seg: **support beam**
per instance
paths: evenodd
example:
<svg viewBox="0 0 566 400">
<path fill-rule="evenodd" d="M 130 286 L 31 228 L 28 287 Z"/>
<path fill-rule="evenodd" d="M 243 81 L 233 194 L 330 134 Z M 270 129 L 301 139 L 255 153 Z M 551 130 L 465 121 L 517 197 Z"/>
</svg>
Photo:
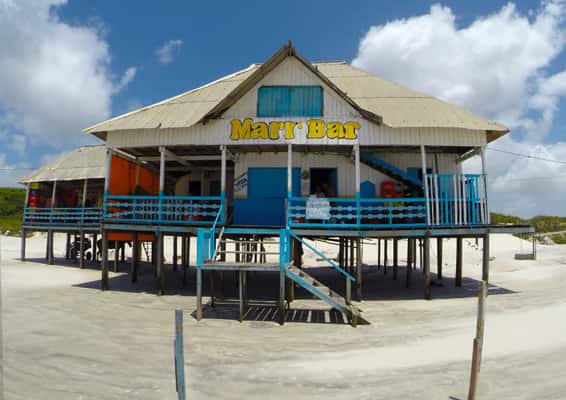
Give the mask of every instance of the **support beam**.
<svg viewBox="0 0 566 400">
<path fill-rule="evenodd" d="M 97 233 L 93 233 L 92 251 L 93 255 L 92 259 L 95 264 L 98 260 L 98 256 L 97 254 L 98 250 L 98 246 L 97 241 L 98 237 Z"/>
<path fill-rule="evenodd" d="M 377 266 L 378 270 L 380 269 L 381 265 L 381 239 L 377 239 Z"/>
<path fill-rule="evenodd" d="M 196 318 L 199 322 L 202 318 L 202 270 L 201 268 L 197 266 L 196 288 Z"/>
<path fill-rule="evenodd" d="M 411 284 L 412 263 L 414 251 L 413 243 L 414 239 L 408 237 L 407 242 L 407 256 L 406 277 L 406 288 L 410 288 Z"/>
<path fill-rule="evenodd" d="M 362 239 L 360 238 L 355 239 L 356 249 L 356 279 L 357 297 L 358 301 L 362 301 L 363 299 L 362 285 L 363 279 L 362 257 L 361 256 L 362 253 L 361 248 Z"/>
<path fill-rule="evenodd" d="M 117 273 L 118 271 L 119 253 L 119 243 L 121 243 L 116 240 L 114 242 L 114 272 Z"/>
<path fill-rule="evenodd" d="M 54 263 L 54 231 L 49 229 L 48 234 L 48 265 L 53 265 Z"/>
<path fill-rule="evenodd" d="M 22 228 L 21 231 L 21 242 L 20 255 L 20 259 L 22 262 L 25 261 L 26 257 L 26 232 L 25 228 Z"/>
<path fill-rule="evenodd" d="M 241 322 L 243 321 L 246 310 L 245 304 L 246 280 L 246 271 L 240 270 L 239 271 L 239 321 Z"/>
<path fill-rule="evenodd" d="M 397 281 L 398 269 L 398 243 L 399 239 L 394 237 L 393 242 L 393 279 Z"/>
<path fill-rule="evenodd" d="M 481 147 L 481 153 L 480 151 L 481 157 L 482 173 L 483 179 L 484 201 L 485 201 L 484 220 L 485 224 L 488 225 L 490 224 L 490 216 L 488 204 L 487 176 L 487 169 L 485 151 L 486 147 L 485 145 Z"/>
<path fill-rule="evenodd" d="M 486 282 L 487 284 L 489 281 L 489 270 L 490 248 L 490 237 L 489 233 L 488 233 L 483 236 L 483 240 L 482 263 L 482 280 Z"/>
<path fill-rule="evenodd" d="M 438 237 L 436 241 L 437 243 L 437 279 L 442 280 L 443 256 L 443 238 L 439 237 Z"/>
<path fill-rule="evenodd" d="M 173 235 L 173 270 L 176 271 L 177 271 L 178 263 L 178 237 L 177 235 Z"/>
<path fill-rule="evenodd" d="M 429 225 L 430 223 L 430 208 L 429 195 L 427 175 L 427 171 L 426 154 L 425 147 L 422 143 L 420 147 L 421 152 L 422 170 L 423 187 L 426 203 L 426 224 Z"/>
<path fill-rule="evenodd" d="M 423 239 L 423 266 L 425 278 L 424 298 L 430 301 L 431 297 L 431 286 L 430 263 L 430 235 L 427 233 Z"/>
<path fill-rule="evenodd" d="M 108 273 L 108 232 L 104 228 L 102 231 L 102 244 L 101 255 L 102 259 L 101 262 L 101 290 L 109 290 Z"/>
<path fill-rule="evenodd" d="M 85 238 L 85 233 L 83 229 L 81 229 L 79 233 L 79 254 L 79 268 L 84 268 L 85 255 L 84 254 L 85 250 L 84 246 Z"/>
<path fill-rule="evenodd" d="M 293 191 L 292 184 L 293 180 L 292 178 L 293 158 L 292 149 L 292 145 L 290 142 L 287 147 L 287 196 L 289 199 L 292 195 L 292 189 Z"/>
<path fill-rule="evenodd" d="M 157 294 L 160 295 L 164 294 L 164 282 L 163 259 L 163 255 L 164 235 L 160 230 L 157 235 L 157 240 L 156 263 L 156 270 L 157 274 L 156 278 Z"/>
<path fill-rule="evenodd" d="M 138 276 L 138 268 L 140 253 L 140 247 L 139 236 L 138 232 L 134 232 L 133 236 L 131 266 L 131 282 L 136 284 Z"/>
<path fill-rule="evenodd" d="M 159 148 L 160 154 L 160 158 L 159 179 L 159 196 L 163 196 L 165 192 L 165 183 L 166 161 L 166 156 L 167 152 L 165 148 L 166 147 L 160 146 Z"/>
<path fill-rule="evenodd" d="M 462 271 L 463 253 L 462 255 L 463 249 L 463 238 L 461 237 L 457 237 L 456 240 L 457 240 L 456 247 L 456 265 L 455 286 L 457 287 L 461 287 L 462 285 Z"/>
<path fill-rule="evenodd" d="M 387 273 L 388 253 L 388 243 L 389 243 L 388 239 L 385 239 L 384 242 L 384 275 L 388 274 Z"/>
<path fill-rule="evenodd" d="M 285 272 L 283 268 L 280 268 L 279 291 L 278 311 L 279 317 L 279 321 L 280 325 L 283 325 L 285 321 L 285 278 L 286 280 Z"/>
</svg>

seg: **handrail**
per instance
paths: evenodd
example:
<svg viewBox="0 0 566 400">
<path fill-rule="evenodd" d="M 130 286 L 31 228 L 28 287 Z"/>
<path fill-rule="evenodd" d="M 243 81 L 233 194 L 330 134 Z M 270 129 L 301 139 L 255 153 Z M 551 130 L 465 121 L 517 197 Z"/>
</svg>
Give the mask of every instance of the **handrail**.
<svg viewBox="0 0 566 400">
<path fill-rule="evenodd" d="M 355 278 L 343 269 L 336 263 L 330 259 L 325 255 L 313 246 L 307 243 L 302 239 L 290 230 L 288 230 L 289 234 L 294 238 L 299 241 L 307 247 L 316 254 L 321 257 L 330 264 L 330 265 L 341 273 L 352 282 L 354 282 L 357 280 Z"/>
</svg>

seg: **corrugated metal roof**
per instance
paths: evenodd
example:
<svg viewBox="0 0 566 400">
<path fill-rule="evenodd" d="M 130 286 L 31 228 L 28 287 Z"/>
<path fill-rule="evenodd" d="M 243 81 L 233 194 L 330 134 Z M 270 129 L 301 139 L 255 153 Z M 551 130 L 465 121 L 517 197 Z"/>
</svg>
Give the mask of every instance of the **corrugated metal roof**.
<svg viewBox="0 0 566 400">
<path fill-rule="evenodd" d="M 386 80 L 354 67 L 344 62 L 322 62 L 310 64 L 295 53 L 292 47 L 285 46 L 263 65 L 255 64 L 245 69 L 201 87 L 164 101 L 97 124 L 84 130 L 88 133 L 99 134 L 112 130 L 170 128 L 189 127 L 209 118 L 216 117 L 232 104 L 285 57 L 294 56 L 314 70 L 337 91 L 366 117 L 373 120 L 380 117 L 384 124 L 393 128 L 458 128 L 488 131 L 488 140 L 492 140 L 508 132 L 507 128 L 495 122 L 483 118 L 461 108 Z"/>
<path fill-rule="evenodd" d="M 113 118 L 84 129 L 85 133 L 95 133 L 126 129 L 144 129 L 167 128 L 187 127 L 195 124 L 229 94 L 258 69 L 260 65 L 253 64 L 249 67 L 205 85 L 160 102 Z"/>
<path fill-rule="evenodd" d="M 25 184 L 33 182 L 63 181 L 89 179 L 101 179 L 105 178 L 106 161 L 106 149 L 104 145 L 99 145 L 95 146 L 85 146 L 64 155 L 56 160 L 45 165 L 18 180 L 19 183 Z"/>
</svg>

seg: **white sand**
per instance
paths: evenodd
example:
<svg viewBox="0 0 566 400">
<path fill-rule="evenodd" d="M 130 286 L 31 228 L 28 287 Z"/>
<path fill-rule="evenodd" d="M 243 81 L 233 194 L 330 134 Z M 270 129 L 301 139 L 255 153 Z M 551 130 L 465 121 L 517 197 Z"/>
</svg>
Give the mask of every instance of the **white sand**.
<svg viewBox="0 0 566 400">
<path fill-rule="evenodd" d="M 481 241 L 465 240 L 464 288 L 453 288 L 455 240 L 445 241 L 443 286 L 433 286 L 433 301 L 422 300 L 422 273 L 415 271 L 412 289 L 404 289 L 404 268 L 400 268 L 398 281 L 392 281 L 392 273 L 367 266 L 363 290 L 367 299 L 359 305 L 372 325 L 353 328 L 345 324 L 288 322 L 283 328 L 271 321 L 254 320 L 241 323 L 234 320 L 234 307 L 223 305 L 204 311 L 208 318 L 197 323 L 191 315 L 195 307 L 193 270 L 186 290 L 180 283 L 181 272 L 174 273 L 168 265 L 168 295 L 154 296 L 154 276 L 148 265 L 141 271 L 139 284 L 132 285 L 126 273 L 110 274 L 111 292 L 98 291 L 100 271 L 93 266 L 80 270 L 70 262 L 63 266 L 43 265 L 45 240 L 41 235 L 28 240 L 28 262 L 18 262 L 20 239 L 1 237 L 4 390 L 6 399 L 176 399 L 173 360 L 173 309 L 185 308 L 185 353 L 189 399 L 466 399 L 472 342 L 475 332 L 477 278 L 481 276 Z M 566 399 L 566 246 L 539 246 L 538 261 L 515 261 L 513 254 L 530 251 L 530 244 L 508 235 L 492 235 L 491 289 L 487 304 L 486 336 L 478 399 Z M 324 309 L 326 305 L 305 296 L 291 305 L 294 310 Z M 276 279 L 255 275 L 249 285 L 273 287 L 262 292 L 277 294 Z M 377 257 L 374 242 L 364 248 L 364 263 L 373 265 Z M 308 265 L 322 264 L 306 249 L 305 259 Z M 62 257 L 63 235 L 56 240 L 56 257 Z M 322 243 L 318 246 L 334 256 L 336 248 Z M 435 245 L 432 241 L 432 271 L 436 271 Z M 405 264 L 405 247 L 400 248 L 400 264 Z M 227 292 L 235 289 L 232 280 L 226 279 Z M 165 255 L 171 260 L 170 244 Z"/>
</svg>

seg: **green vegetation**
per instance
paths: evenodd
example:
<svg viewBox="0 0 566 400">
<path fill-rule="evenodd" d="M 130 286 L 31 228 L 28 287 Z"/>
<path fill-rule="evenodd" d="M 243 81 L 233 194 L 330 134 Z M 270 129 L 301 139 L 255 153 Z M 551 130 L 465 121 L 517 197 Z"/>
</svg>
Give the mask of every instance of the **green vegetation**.
<svg viewBox="0 0 566 400">
<path fill-rule="evenodd" d="M 25 195 L 25 190 L 17 188 L 0 188 L 0 233 L 10 232 L 10 235 L 18 235 L 20 231 Z"/>
<path fill-rule="evenodd" d="M 548 216 L 538 216 L 528 219 L 522 219 L 518 217 L 495 213 L 491 213 L 491 222 L 495 224 L 525 224 L 534 226 L 537 233 L 541 233 L 566 231 L 566 217 Z M 557 244 L 566 244 L 566 234 L 558 234 L 554 235 L 549 235 L 552 241 Z M 522 234 L 516 234 L 515 236 L 526 239 L 530 235 Z"/>
</svg>

